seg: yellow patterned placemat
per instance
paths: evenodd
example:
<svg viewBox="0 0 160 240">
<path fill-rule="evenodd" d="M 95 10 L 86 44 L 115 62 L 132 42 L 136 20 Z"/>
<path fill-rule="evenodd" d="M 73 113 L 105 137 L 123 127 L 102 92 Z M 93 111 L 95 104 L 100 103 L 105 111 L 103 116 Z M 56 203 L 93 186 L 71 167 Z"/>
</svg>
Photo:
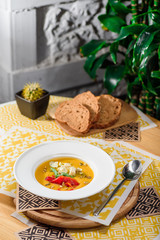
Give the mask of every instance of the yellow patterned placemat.
<svg viewBox="0 0 160 240">
<path fill-rule="evenodd" d="M 16 183 L 13 174 L 13 167 L 14 163 L 18 156 L 22 153 L 27 149 L 35 145 L 46 141 L 66 139 L 65 137 L 61 136 L 53 136 L 52 134 L 40 133 L 40 132 L 22 128 L 12 128 L 9 132 L 2 137 L 1 142 L 0 153 L 1 157 L 0 166 L 0 186 L 1 192 L 10 195 L 15 196 Z M 73 230 L 68 230 L 73 237 L 78 240 L 99 240 L 103 239 L 112 240 L 141 240 L 139 239 L 152 240 L 159 234 L 160 216 L 156 215 L 158 216 L 153 216 L 139 219 L 127 220 L 125 217 L 119 221 L 112 223 L 109 227 L 105 226 L 93 229 Z M 121 168 L 126 161 L 132 158 L 136 158 L 139 156 L 143 159 L 153 160 L 147 169 L 143 174 L 140 180 L 141 187 L 150 186 L 154 186 L 160 195 L 160 158 L 156 156 L 140 150 L 126 143 L 122 143 L 116 142 L 114 144 L 102 143 L 102 141 L 95 142 L 94 140 L 87 140 L 83 139 L 82 141 L 90 142 L 90 143 L 103 148 L 111 157 L 115 156 L 114 160 L 118 162 L 120 156 L 120 164 L 118 172 L 121 173 Z M 20 221 L 23 217 L 23 214 L 21 214 Z M 116 178 L 117 182 L 121 180 Z M 17 214 L 13 216 L 17 218 Z M 27 225 L 27 219 L 26 222 Z"/>
<path fill-rule="evenodd" d="M 6 132 L 4 129 L 0 128 L 0 139 Z"/>
<path fill-rule="evenodd" d="M 151 154 L 144 152 L 144 153 L 140 150 L 136 150 L 130 145 L 121 145 L 117 142 L 113 143 L 108 143 L 101 141 L 96 141 L 92 139 L 79 139 L 79 141 L 87 142 L 101 148 L 107 153 L 108 153 L 115 163 L 116 171 L 115 177 L 112 183 L 105 189 L 103 191 L 88 198 L 75 201 L 65 201 L 61 203 L 63 211 L 79 216 L 95 221 L 99 222 L 108 226 L 112 220 L 132 189 L 137 181 L 126 181 L 125 183 L 110 202 L 103 210 L 98 217 L 93 216 L 93 211 L 110 193 L 117 185 L 122 179 L 122 175 L 121 174 L 123 166 L 131 159 L 140 159 L 142 163 L 144 172 L 154 158 L 153 158 Z M 1 164 L 0 171 L 0 191 L 8 194 L 13 196 L 16 190 L 16 184 L 13 173 L 13 167 L 16 160 L 25 150 L 31 147 L 46 141 L 66 140 L 67 139 L 63 136 L 54 135 L 40 132 L 37 131 L 19 127 L 13 127 L 7 134 L 2 137 L 0 149 Z"/>
<path fill-rule="evenodd" d="M 152 216 L 148 217 L 129 220 L 125 217 L 110 224 L 110 226 L 104 226 L 92 229 L 72 230 L 68 230 L 71 234 L 77 240 L 156 240 L 160 239 L 160 215 L 155 215 L 157 216 Z M 153 159 L 152 163 L 149 166 L 140 179 L 140 184 L 141 188 L 148 186 L 154 186 L 160 196 L 160 157 L 152 155 L 151 156 Z M 130 145 L 126 143 L 125 145 L 117 142 L 116 145 L 117 147 L 121 147 L 125 150 L 130 150 Z M 137 152 L 137 148 L 132 149 L 133 153 Z"/>
<path fill-rule="evenodd" d="M 16 126 L 27 127 L 27 128 L 54 134 L 58 135 L 69 136 L 69 135 L 61 130 L 57 125 L 54 120 L 49 120 L 49 117 L 47 113 L 44 115 L 35 120 L 30 119 L 22 115 L 21 114 L 15 101 L 10 103 L 0 105 L 0 125 L 3 130 L 8 131 L 11 127 Z M 140 123 L 141 130 L 148 129 L 146 128 L 156 127 L 156 124 L 152 121 L 144 114 L 139 110 L 136 107 L 135 110 L 138 111 L 138 120 Z M 50 99 L 48 109 L 56 106 L 63 101 L 69 99 L 69 98 L 54 96 L 50 96 Z M 85 138 L 89 139 L 90 138 L 102 139 L 103 137 L 103 133 L 98 133 L 93 135 L 85 137 Z"/>
<path fill-rule="evenodd" d="M 96 209 L 107 197 L 110 194 L 123 178 L 121 173 L 124 165 L 131 160 L 135 159 L 139 159 L 143 166 L 143 173 L 154 158 L 149 154 L 140 150 L 141 149 L 134 148 L 127 144 L 123 144 L 123 145 L 118 142 L 107 144 L 102 143 L 98 142 L 96 145 L 108 153 L 113 160 L 115 164 L 116 168 L 116 174 L 114 179 L 112 183 L 105 189 L 101 192 L 85 199 L 74 201 L 69 201 L 62 202 L 61 207 L 66 213 L 75 214 L 75 215 L 107 225 L 109 225 L 119 209 L 127 197 L 129 193 L 134 186 L 137 181 L 128 181 L 124 183 L 122 187 L 121 187 L 113 198 L 101 212 L 98 217 L 93 216 L 93 209 Z"/>
<path fill-rule="evenodd" d="M 136 111 L 138 115 L 138 119 L 137 120 L 140 124 L 140 129 L 141 131 L 152 128 L 158 126 L 150 119 L 140 110 L 136 107 L 132 105 L 131 105 L 135 110 Z"/>
</svg>

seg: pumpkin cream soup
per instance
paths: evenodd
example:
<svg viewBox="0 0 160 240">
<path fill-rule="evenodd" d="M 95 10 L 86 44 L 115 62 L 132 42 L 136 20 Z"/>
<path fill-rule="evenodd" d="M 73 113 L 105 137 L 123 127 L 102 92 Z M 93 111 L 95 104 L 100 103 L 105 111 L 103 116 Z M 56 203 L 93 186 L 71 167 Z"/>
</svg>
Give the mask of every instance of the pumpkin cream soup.
<svg viewBox="0 0 160 240">
<path fill-rule="evenodd" d="M 38 182 L 44 186 L 51 189 L 63 191 L 73 190 L 81 188 L 85 186 L 91 182 L 93 178 L 94 175 L 92 170 L 87 163 L 77 158 L 71 157 L 59 157 L 48 160 L 39 165 L 35 172 L 35 176 Z"/>
</svg>

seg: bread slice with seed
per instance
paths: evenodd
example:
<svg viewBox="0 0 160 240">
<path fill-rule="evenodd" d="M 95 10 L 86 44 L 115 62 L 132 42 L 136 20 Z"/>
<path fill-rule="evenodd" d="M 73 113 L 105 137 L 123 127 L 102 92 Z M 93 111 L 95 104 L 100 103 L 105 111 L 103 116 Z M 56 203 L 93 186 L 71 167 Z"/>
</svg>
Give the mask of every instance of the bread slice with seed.
<svg viewBox="0 0 160 240">
<path fill-rule="evenodd" d="M 73 100 L 68 100 L 70 101 L 66 101 L 60 104 L 56 110 L 55 115 L 56 120 L 60 122 L 61 123 L 65 123 L 72 129 L 73 129 L 78 132 L 84 133 L 89 131 L 90 127 L 90 118 L 91 118 L 89 110 L 84 106 L 82 104 L 78 103 Z"/>
<path fill-rule="evenodd" d="M 76 101 L 81 104 L 88 108 L 89 112 L 90 110 L 91 118 L 91 124 L 97 121 L 100 109 L 97 98 L 96 97 L 96 96 L 89 91 L 76 95 L 78 96 L 74 97 L 74 101 Z"/>
<path fill-rule="evenodd" d="M 106 128 L 114 124 L 119 119 L 121 111 L 122 105 L 120 100 L 110 95 L 109 95 L 105 94 L 107 95 L 102 95 L 97 97 L 99 105 L 100 105 L 100 112 L 98 120 L 96 121 L 92 127 L 93 128 Z"/>
</svg>

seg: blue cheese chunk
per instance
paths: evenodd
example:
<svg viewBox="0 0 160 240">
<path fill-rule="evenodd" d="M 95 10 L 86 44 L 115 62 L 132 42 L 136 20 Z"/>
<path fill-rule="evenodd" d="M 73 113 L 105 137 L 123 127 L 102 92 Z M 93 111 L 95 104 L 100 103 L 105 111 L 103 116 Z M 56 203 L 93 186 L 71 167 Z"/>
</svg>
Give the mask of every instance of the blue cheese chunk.
<svg viewBox="0 0 160 240">
<path fill-rule="evenodd" d="M 62 165 L 68 168 L 71 167 L 71 164 L 69 163 L 65 163 Z"/>
<path fill-rule="evenodd" d="M 49 165 L 54 168 L 57 168 L 58 166 L 58 162 L 51 161 L 50 163 L 49 161 Z"/>
<path fill-rule="evenodd" d="M 81 173 L 82 171 L 82 169 L 81 168 L 77 168 L 76 171 L 77 173 Z"/>
<path fill-rule="evenodd" d="M 61 174 L 62 173 L 68 173 L 68 168 L 67 168 L 63 165 L 61 166 L 57 169 L 59 171 L 57 172 Z"/>
<path fill-rule="evenodd" d="M 76 175 L 76 168 L 74 167 L 70 167 L 69 170 L 69 175 L 74 176 Z"/>
</svg>

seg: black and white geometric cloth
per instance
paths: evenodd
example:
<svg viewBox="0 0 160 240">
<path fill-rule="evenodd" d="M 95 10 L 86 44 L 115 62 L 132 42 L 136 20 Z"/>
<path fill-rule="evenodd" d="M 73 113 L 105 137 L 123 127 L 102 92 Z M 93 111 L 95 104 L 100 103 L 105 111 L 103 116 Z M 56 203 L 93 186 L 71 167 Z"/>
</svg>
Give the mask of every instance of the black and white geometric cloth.
<svg viewBox="0 0 160 240">
<path fill-rule="evenodd" d="M 65 230 L 58 228 L 46 225 L 42 225 L 36 224 L 38 225 L 34 225 L 34 226 L 21 231 L 15 234 L 20 240 L 74 240 L 74 238 L 69 235 Z"/>
<path fill-rule="evenodd" d="M 126 217 L 128 219 L 140 218 L 145 217 L 156 215 L 159 215 L 160 213 L 160 197 L 157 192 L 154 186 L 150 186 L 148 187 L 147 187 L 140 189 L 140 193 L 136 206 L 131 209 L 128 213 Z"/>
<path fill-rule="evenodd" d="M 30 192 L 22 187 L 23 186 L 18 185 L 17 188 L 17 196 L 16 211 L 21 212 L 23 212 L 27 210 L 32 210 L 49 209 L 59 209 L 60 207 L 60 203 L 58 200 L 50 199 L 43 197 L 38 196 Z"/>
</svg>

